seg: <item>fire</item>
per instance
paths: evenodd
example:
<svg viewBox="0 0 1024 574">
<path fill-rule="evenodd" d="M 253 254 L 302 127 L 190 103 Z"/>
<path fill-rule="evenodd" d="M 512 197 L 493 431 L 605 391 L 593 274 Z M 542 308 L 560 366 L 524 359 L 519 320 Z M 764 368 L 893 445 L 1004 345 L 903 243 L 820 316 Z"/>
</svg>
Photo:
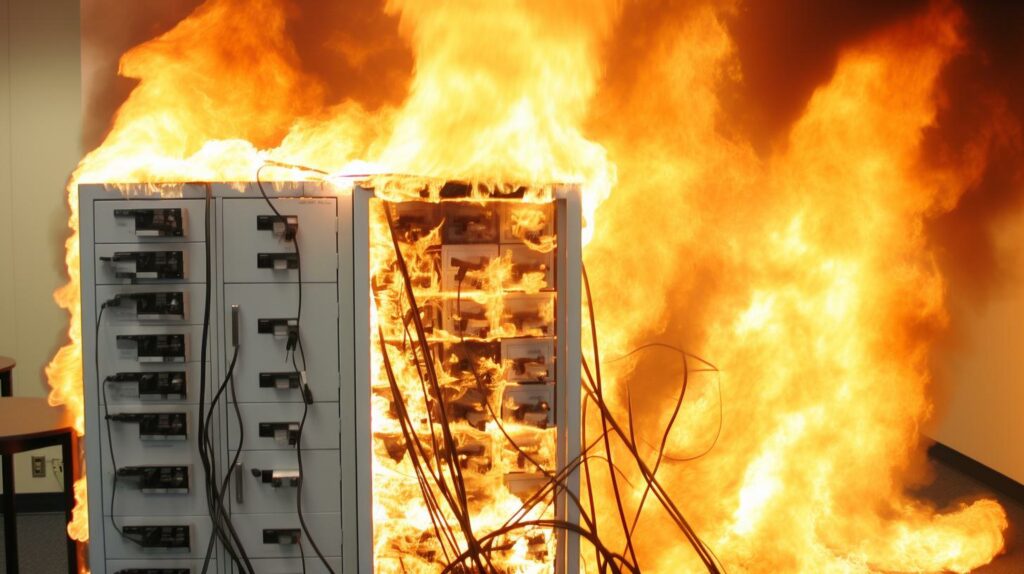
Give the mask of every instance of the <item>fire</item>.
<svg viewBox="0 0 1024 574">
<path fill-rule="evenodd" d="M 642 45 L 615 35 L 620 18 L 643 18 L 648 6 L 592 1 L 518 3 L 390 1 L 386 8 L 416 58 L 404 103 L 369 111 L 359 101 L 329 102 L 320 79 L 305 72 L 289 37 L 283 1 L 209 0 L 174 29 L 124 54 L 120 72 L 141 81 L 118 112 L 105 143 L 84 158 L 68 184 L 71 235 L 66 243 L 69 283 L 54 295 L 70 316 L 69 339 L 47 368 L 51 403 L 70 407 L 82 432 L 77 183 L 249 180 L 267 158 L 351 173 L 397 173 L 469 180 L 490 188 L 512 181 L 533 185 L 542 203 L 549 182 L 577 182 L 584 190 L 585 260 L 591 279 L 609 406 L 624 418 L 633 409 L 645 460 L 650 462 L 675 398 L 678 354 L 653 346 L 616 361 L 650 340 L 677 341 L 718 365 L 720 373 L 696 373 L 658 475 L 695 529 L 730 572 L 968 571 L 989 561 L 1002 550 L 1006 516 L 997 503 L 985 499 L 940 512 L 915 501 L 907 489 L 921 481 L 920 425 L 930 414 L 928 358 L 930 338 L 945 325 L 943 282 L 922 229 L 926 219 L 950 209 L 985 167 L 986 130 L 954 169 L 927 167 L 922 142 L 942 102 L 937 85 L 943 69 L 962 49 L 960 11 L 941 0 L 844 50 L 832 77 L 814 93 L 781 148 L 764 155 L 729 128 L 722 87 L 737 81 L 735 46 L 724 23 L 730 9 L 696 6 L 652 16 Z M 646 502 L 633 539 L 643 572 L 698 571 L 700 563 L 654 502 Z M 375 516 L 399 517 L 409 528 L 391 533 L 414 545 L 431 524 L 422 504 L 410 503 L 404 477 L 379 452 L 374 472 L 396 499 L 375 498 Z M 484 287 L 474 300 L 493 330 L 512 329 L 487 293 L 513 273 L 501 257 L 472 278 Z M 601 525 L 618 522 L 608 473 L 592 477 Z M 513 497 L 499 496 L 473 511 L 482 532 L 509 515 Z M 623 463 L 622 501 L 634 512 L 644 491 L 635 469 Z M 76 511 L 68 532 L 77 540 L 88 539 L 83 477 L 76 484 Z M 630 45 L 628 81 L 604 69 L 610 46 Z M 386 276 L 396 253 L 378 240 L 371 255 L 375 276 Z M 428 236 L 405 247 L 413 271 L 423 270 Z M 525 544 L 515 543 L 506 560 L 524 571 L 535 571 Z M 390 553 L 395 538 L 377 536 L 381 568 L 402 570 Z M 389 339 L 395 314 L 386 298 L 374 315 Z M 381 189 L 387 199 L 402 199 L 428 179 Z M 451 298 L 423 273 L 424 300 Z M 374 211 L 374 238 L 388 237 L 381 208 Z M 400 432 L 377 414 L 374 433 Z M 395 354 L 395 371 L 406 374 L 416 365 Z M 524 231 L 537 227 L 529 210 L 516 220 Z M 619 551 L 626 542 L 608 526 L 609 545 Z M 542 253 L 554 245 L 540 236 L 531 247 Z M 611 444 L 618 461 L 629 460 L 621 444 Z M 384 380 L 379 355 L 375 359 L 375 383 Z M 593 550 L 584 547 L 584 563 L 593 570 Z M 266 170 L 272 176 L 296 178 L 295 172 Z M 487 427 L 480 440 L 498 440 Z M 376 413 L 389 407 L 378 395 Z M 537 277 L 522 277 L 528 291 Z"/>
<path fill-rule="evenodd" d="M 714 124 L 721 113 L 713 89 L 716 71 L 728 67 L 732 44 L 712 10 L 698 10 L 686 20 L 683 36 L 664 36 L 657 56 L 644 63 L 644 75 L 671 78 L 668 91 L 626 94 L 646 131 L 640 139 L 631 126 L 611 130 L 611 153 L 623 177 L 609 200 L 597 211 L 595 239 L 585 256 L 595 282 L 605 346 L 621 353 L 659 330 L 692 343 L 719 365 L 725 423 L 712 455 L 689 464 L 667 464 L 665 478 L 730 571 L 968 571 L 986 562 L 1002 548 L 1006 516 L 994 502 L 983 500 L 940 514 L 906 497 L 919 456 L 919 426 L 928 414 L 927 339 L 944 324 L 943 283 L 921 231 L 925 216 L 947 208 L 980 172 L 970 161 L 957 173 L 934 174 L 920 168 L 921 139 L 936 115 L 935 86 L 940 70 L 959 49 L 957 12 L 940 3 L 923 16 L 887 30 L 842 54 L 831 81 L 815 92 L 781 152 L 763 160 L 747 145 L 720 135 Z M 707 444 L 717 422 L 715 382 L 709 379 L 698 388 L 683 431 L 669 446 L 669 453 L 693 453 Z M 667 571 L 672 564 L 696 562 L 686 548 L 677 551 L 653 511 L 638 531 L 651 571 Z M 668 384 L 666 377 L 631 377 L 624 367 L 621 378 L 635 396 Z M 622 245 L 642 245 L 648 256 L 640 259 Z M 643 413 L 662 416 L 666 407 L 663 400 Z M 659 229 L 657 241 L 643 240 L 647 228 Z M 688 324 L 669 323 L 665 317 L 685 319 Z"/>
<path fill-rule="evenodd" d="M 511 360 L 496 361 L 490 356 L 478 356 L 463 344 L 498 342 L 507 337 L 544 336 L 528 321 L 517 322 L 509 293 L 538 293 L 545 283 L 545 271 L 516 273 L 510 252 L 466 272 L 457 289 L 443 290 L 439 263 L 441 226 L 402 225 L 404 213 L 415 219 L 412 209 L 429 210 L 437 203 L 399 204 L 375 200 L 371 221 L 371 282 L 374 287 L 373 330 L 373 426 L 374 565 L 378 572 L 434 572 L 443 567 L 441 557 L 453 558 L 467 548 L 468 538 L 454 526 L 460 522 L 451 502 L 445 505 L 447 491 L 431 480 L 417 481 L 417 472 L 442 476 L 445 484 L 454 484 L 453 471 L 432 460 L 434 450 L 446 450 L 440 418 L 446 416 L 424 383 L 425 357 L 410 321 L 410 306 L 405 279 L 392 244 L 392 225 L 397 231 L 417 304 L 425 318 L 435 318 L 425 331 L 440 389 L 448 405 L 477 404 L 480 396 L 487 408 L 450 424 L 459 465 L 471 494 L 468 501 L 474 531 L 484 534 L 500 528 L 521 509 L 525 495 L 518 495 L 503 481 L 508 472 L 537 471 L 520 460 L 505 433 L 538 464 L 554 471 L 556 428 L 542 429 L 502 420 L 502 394 L 514 366 Z M 546 572 L 555 551 L 555 539 L 551 530 L 535 528 L 518 537 L 497 543 L 504 548 L 492 555 L 492 564 L 501 572 Z M 541 504 L 522 514 L 529 520 L 554 518 L 550 504 Z M 534 211 L 531 220 L 544 219 L 550 204 L 537 203 L 534 209 L 520 205 L 519 212 Z M 440 514 L 454 532 L 451 543 L 434 524 Z M 553 325 L 554 298 L 549 308 L 539 309 L 539 322 Z M 413 463 L 413 444 L 422 444 L 421 463 Z M 461 328 L 440 319 L 448 315 L 463 320 Z M 539 246 L 549 246 L 555 239 L 550 234 L 537 240 Z M 469 204 L 495 207 L 500 202 L 484 201 Z M 440 507 L 440 512 L 427 501 L 427 493 Z M 401 408 L 409 411 L 403 426 Z M 450 344 L 448 355 L 440 344 Z"/>
</svg>

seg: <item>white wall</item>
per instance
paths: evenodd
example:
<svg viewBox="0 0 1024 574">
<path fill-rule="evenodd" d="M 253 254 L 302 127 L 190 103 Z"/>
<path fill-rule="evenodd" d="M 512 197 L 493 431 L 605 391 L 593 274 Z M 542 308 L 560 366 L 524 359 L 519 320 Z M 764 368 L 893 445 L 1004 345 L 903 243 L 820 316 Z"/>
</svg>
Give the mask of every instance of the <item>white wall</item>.
<svg viewBox="0 0 1024 574">
<path fill-rule="evenodd" d="M 990 231 L 997 254 L 996 259 L 1004 276 L 984 302 L 975 303 L 952 288 L 949 294 L 952 323 L 956 329 L 956 342 L 937 364 L 940 371 L 940 404 L 934 428 L 930 434 L 933 438 L 1019 482 L 1024 484 L 1024 204 L 990 227 Z"/>
<path fill-rule="evenodd" d="M 19 396 L 46 396 L 48 390 L 42 370 L 65 336 L 66 316 L 52 301 L 52 292 L 64 282 L 63 258 L 67 216 L 63 187 L 81 156 L 81 95 L 79 10 L 78 0 L 0 0 L 0 355 L 15 357 L 18 364 L 14 372 L 14 393 Z M 19 493 L 57 491 L 62 489 L 48 464 L 46 479 L 31 478 L 29 453 L 16 458 L 16 488 Z M 30 453 L 60 459 L 59 448 Z"/>
</svg>

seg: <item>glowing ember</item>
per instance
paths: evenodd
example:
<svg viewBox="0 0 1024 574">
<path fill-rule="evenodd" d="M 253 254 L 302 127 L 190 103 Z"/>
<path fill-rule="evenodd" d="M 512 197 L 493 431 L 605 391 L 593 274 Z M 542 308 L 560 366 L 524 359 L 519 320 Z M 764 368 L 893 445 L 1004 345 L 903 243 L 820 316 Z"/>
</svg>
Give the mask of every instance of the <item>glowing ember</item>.
<svg viewBox="0 0 1024 574">
<path fill-rule="evenodd" d="M 702 5 L 656 17 L 629 81 L 599 83 L 605 47 L 630 38 L 609 38 L 622 8 L 618 2 L 494 3 L 391 1 L 387 7 L 417 59 L 404 104 L 369 112 L 355 101 L 329 106 L 318 79 L 305 73 L 288 36 L 283 1 L 210 0 L 168 33 L 124 54 L 120 71 L 141 81 L 121 108 L 103 145 L 84 158 L 69 184 L 68 284 L 54 295 L 70 316 L 69 340 L 47 368 L 51 403 L 69 405 L 82 431 L 77 183 L 250 180 L 265 157 L 350 173 L 402 173 L 471 180 L 486 186 L 508 181 L 581 183 L 587 224 L 585 260 L 592 280 L 602 357 L 617 358 L 651 340 L 680 341 L 721 368 L 720 376 L 695 375 L 658 476 L 690 522 L 729 572 L 968 571 L 991 560 L 1002 549 L 1006 515 L 994 501 L 982 500 L 942 513 L 907 496 L 922 459 L 918 431 L 929 412 L 927 359 L 930 336 L 944 325 L 943 282 L 921 228 L 927 218 L 948 209 L 979 176 L 986 160 L 984 134 L 958 169 L 936 171 L 923 163 L 922 137 L 936 119 L 938 77 L 961 47 L 961 13 L 943 1 L 844 50 L 831 79 L 814 93 L 782 148 L 765 157 L 727 129 L 732 119 L 721 109 L 723 82 L 735 76 L 735 52 L 720 10 Z M 603 366 L 609 406 L 626 421 L 628 388 L 645 460 L 651 461 L 677 392 L 678 354 L 655 346 Z M 696 571 L 701 565 L 657 505 L 647 501 L 633 538 L 640 568 L 646 572 Z M 375 497 L 375 517 L 398 516 L 429 530 L 429 518 L 405 488 L 399 467 L 377 453 L 377 480 L 395 480 L 394 498 Z M 516 273 L 501 257 L 472 279 L 485 287 L 471 297 L 483 310 L 480 320 L 498 332 L 509 329 L 486 292 Z M 381 568 L 402 570 L 396 549 L 423 545 L 410 529 L 376 537 Z M 607 468 L 591 476 L 601 525 L 618 522 Z M 514 510 L 513 498 L 500 494 L 473 510 L 483 531 Z M 645 489 L 635 468 L 625 463 L 618 485 L 627 511 L 634 512 Z M 430 236 L 408 245 L 412 269 L 422 271 L 424 298 L 445 298 L 419 258 Z M 72 537 L 87 539 L 84 479 L 78 480 Z M 523 572 L 535 571 L 528 544 L 516 543 L 503 559 Z M 385 274 L 394 252 L 387 244 L 373 246 L 374 273 Z M 388 199 L 409 199 L 400 185 L 380 190 Z M 527 212 L 515 224 L 528 233 L 537 224 Z M 607 527 L 608 545 L 619 551 L 626 543 Z M 530 247 L 550 251 L 549 238 L 537 235 Z M 265 169 L 265 174 L 295 179 L 295 171 Z M 618 461 L 629 460 L 620 443 L 611 443 Z M 537 277 L 522 276 L 523 290 L 535 289 Z M 584 546 L 584 564 L 594 570 L 593 551 Z M 396 337 L 394 322 L 384 321 L 385 338 Z M 416 368 L 395 355 L 398 372 Z M 492 429 L 484 428 L 480 440 L 495 440 Z M 399 429 L 374 428 L 380 438 Z M 379 237 L 382 211 L 373 220 Z M 380 395 L 374 408 L 389 408 Z"/>
</svg>

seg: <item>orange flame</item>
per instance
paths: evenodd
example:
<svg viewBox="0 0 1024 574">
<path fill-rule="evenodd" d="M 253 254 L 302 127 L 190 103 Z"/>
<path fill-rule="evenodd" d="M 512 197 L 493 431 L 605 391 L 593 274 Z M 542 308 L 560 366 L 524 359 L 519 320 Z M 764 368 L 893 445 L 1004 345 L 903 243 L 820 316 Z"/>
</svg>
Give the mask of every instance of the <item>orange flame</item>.
<svg viewBox="0 0 1024 574">
<path fill-rule="evenodd" d="M 713 379 L 698 378 L 684 410 L 685 423 L 670 439 L 669 453 L 684 457 L 707 446 L 722 414 L 722 433 L 710 454 L 689 464 L 668 462 L 660 474 L 700 533 L 731 572 L 969 571 L 1001 552 L 1007 516 L 995 502 L 986 499 L 940 513 L 907 497 L 907 487 L 919 481 L 919 428 L 930 412 L 926 361 L 930 336 L 944 325 L 943 283 L 921 229 L 926 218 L 950 208 L 986 162 L 984 135 L 958 169 L 941 172 L 923 167 L 921 140 L 936 116 L 938 75 L 960 49 L 960 12 L 943 2 L 844 51 L 830 81 L 815 92 L 783 147 L 764 158 L 722 126 L 731 122 L 720 105 L 722 86 L 737 80 L 735 52 L 720 9 L 701 5 L 667 15 L 651 31 L 651 50 L 637 52 L 637 77 L 626 83 L 601 83 L 603 49 L 615 24 L 619 2 L 583 1 L 497 5 L 478 1 L 435 3 L 394 0 L 387 5 L 417 58 L 410 93 L 402 106 L 369 113 L 353 100 L 327 107 L 319 80 L 304 74 L 286 32 L 286 11 L 276 1 L 210 0 L 169 32 L 124 54 L 120 72 L 141 82 L 121 108 L 103 145 L 84 158 L 68 186 L 71 236 L 66 243 L 69 283 L 54 295 L 70 316 L 69 340 L 47 368 L 51 403 L 69 406 L 82 433 L 77 182 L 249 180 L 265 157 L 328 168 L 464 178 L 485 183 L 573 181 L 583 183 L 588 246 L 584 255 L 594 284 L 603 355 L 613 358 L 654 337 L 670 337 L 711 358 L 722 368 L 720 399 Z M 642 354 L 608 365 L 616 411 L 624 414 L 627 384 L 640 420 L 665 420 L 670 406 L 663 362 Z M 695 559 L 649 505 L 635 536 L 644 572 L 696 570 Z M 76 513 L 68 533 L 87 540 L 84 477 L 76 483 Z M 607 500 L 607 477 L 597 476 L 592 487 Z M 627 507 L 636 507 L 640 491 L 625 492 Z M 598 513 L 609 523 L 613 508 L 606 504 Z"/>
<path fill-rule="evenodd" d="M 606 350 L 620 353 L 658 331 L 693 341 L 720 366 L 724 429 L 712 455 L 689 464 L 669 464 L 664 476 L 730 571 L 968 571 L 987 562 L 1002 549 L 1006 515 L 994 501 L 984 500 L 939 514 L 905 496 L 920 450 L 919 426 L 929 413 L 927 339 L 944 324 L 943 284 L 922 233 L 923 218 L 950 206 L 981 172 L 973 160 L 956 173 L 933 174 L 921 169 L 921 136 L 935 118 L 935 84 L 942 67 L 959 49 L 959 13 L 940 3 L 924 16 L 887 30 L 842 54 L 831 81 L 817 90 L 791 131 L 785 148 L 762 161 L 747 144 L 720 135 L 715 124 L 720 116 L 714 85 L 730 64 L 732 45 L 717 15 L 710 8 L 693 12 L 679 30 L 667 30 L 657 55 L 645 64 L 643 76 L 668 78 L 666 91 L 638 93 L 626 104 L 642 113 L 636 121 L 610 132 L 611 154 L 624 176 L 610 199 L 598 211 L 595 238 L 585 256 L 595 281 Z M 670 444 L 670 453 L 696 453 L 712 438 L 718 417 L 714 381 L 698 388 L 686 427 Z M 668 571 L 677 564 L 697 564 L 687 550 L 676 550 L 653 515 L 640 529 L 651 571 Z M 667 383 L 662 375 L 650 381 L 622 370 L 635 396 Z M 665 416 L 665 400 L 645 412 Z M 641 259 L 623 245 L 644 245 Z"/>
</svg>

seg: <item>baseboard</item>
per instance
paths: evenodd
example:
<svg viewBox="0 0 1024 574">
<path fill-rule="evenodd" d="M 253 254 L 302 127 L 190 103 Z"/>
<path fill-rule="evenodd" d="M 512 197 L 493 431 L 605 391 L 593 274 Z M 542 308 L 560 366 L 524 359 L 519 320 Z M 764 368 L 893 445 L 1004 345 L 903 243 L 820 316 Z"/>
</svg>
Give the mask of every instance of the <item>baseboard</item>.
<svg viewBox="0 0 1024 574">
<path fill-rule="evenodd" d="M 65 497 L 63 493 L 57 492 L 51 493 L 25 493 L 15 494 L 15 506 L 17 514 L 28 513 L 65 512 Z"/>
<path fill-rule="evenodd" d="M 930 457 L 943 463 L 977 480 L 1024 505 L 1024 485 L 1005 475 L 943 444 L 936 442 L 929 449 L 928 453 Z"/>
</svg>

